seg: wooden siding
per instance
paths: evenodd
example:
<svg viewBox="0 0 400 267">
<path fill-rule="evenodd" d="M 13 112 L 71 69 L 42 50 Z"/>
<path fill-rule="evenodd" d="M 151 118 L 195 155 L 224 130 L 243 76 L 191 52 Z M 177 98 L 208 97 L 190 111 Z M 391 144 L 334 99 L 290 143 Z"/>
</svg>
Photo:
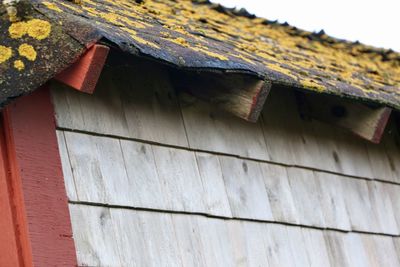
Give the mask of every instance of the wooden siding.
<svg viewBox="0 0 400 267">
<path fill-rule="evenodd" d="M 74 233 L 78 248 L 78 259 L 81 265 L 86 266 L 289 266 L 357 266 L 361 267 L 370 266 L 399 266 L 400 262 L 396 252 L 396 244 L 399 244 L 399 237 L 382 236 L 354 233 L 344 233 L 326 230 L 319 230 L 276 224 L 234 220 L 226 220 L 206 217 L 198 215 L 178 214 L 172 214 L 161 212 L 154 212 L 70 204 Z"/>
<path fill-rule="evenodd" d="M 273 90 L 259 123 L 253 124 L 237 119 L 187 95 L 176 96 L 168 81 L 167 72 L 163 69 L 146 73 L 136 68 L 113 71 L 106 70 L 94 95 L 90 96 L 56 85 L 53 89 L 60 149 L 73 223 L 74 235 L 80 264 L 92 266 L 252 266 L 399 266 L 400 210 L 400 168 L 395 164 L 400 161 L 399 135 L 393 123 L 387 132 L 381 145 L 373 145 L 325 124 L 301 119 L 297 111 L 294 92 L 283 89 Z"/>
<path fill-rule="evenodd" d="M 204 214 L 222 217 L 284 223 L 321 228 L 400 235 L 396 208 L 400 202 L 400 185 L 386 183 L 379 181 L 360 179 L 295 167 L 286 167 L 265 162 L 261 162 L 224 155 L 217 155 L 132 141 L 60 130 L 58 134 L 60 147 L 70 158 L 63 166 L 71 165 L 65 176 L 70 200 L 75 202 L 96 203 L 107 205 Z"/>
<path fill-rule="evenodd" d="M 374 145 L 334 127 L 314 121 L 302 120 L 298 114 L 294 91 L 278 88 L 272 91 L 266 103 L 261 121 L 255 124 L 246 122 L 219 111 L 212 106 L 186 95 L 176 97 L 172 87 L 168 84 L 168 77 L 163 69 L 151 72 L 151 75 L 133 68 L 128 70 L 124 69 L 113 72 L 105 70 L 94 95 L 87 95 L 57 86 L 57 90 L 53 90 L 58 127 L 104 135 L 108 135 L 193 149 L 202 151 L 233 155 L 251 159 L 268 161 L 291 166 L 297 166 L 332 172 L 345 175 L 400 183 L 400 168 L 395 163 L 400 157 L 400 138 L 397 129 L 390 125 L 384 137 L 381 145 Z"/>
</svg>

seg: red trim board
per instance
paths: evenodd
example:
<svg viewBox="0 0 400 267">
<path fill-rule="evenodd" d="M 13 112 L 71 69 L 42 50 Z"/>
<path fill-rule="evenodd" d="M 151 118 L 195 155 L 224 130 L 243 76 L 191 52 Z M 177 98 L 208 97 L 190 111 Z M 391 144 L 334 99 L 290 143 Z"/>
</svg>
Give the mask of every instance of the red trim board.
<svg viewBox="0 0 400 267">
<path fill-rule="evenodd" d="M 3 110 L 3 136 L 1 146 L 1 159 L 0 182 L 2 199 L 7 199 L 2 193 L 8 194 L 8 208 L 1 211 L 0 221 L 0 225 L 7 225 L 7 237 L 3 236 L 1 241 L 9 245 L 2 245 L 10 252 L 9 258 L 0 263 L 0 266 L 77 266 L 76 253 L 72 236 L 71 224 L 56 134 L 53 108 L 50 98 L 50 93 L 48 87 L 43 87 L 32 94 L 18 99 Z M 19 265 L 3 265 L 3 262 L 16 262 L 18 258 Z M 11 222 L 14 227 L 9 227 Z"/>
</svg>

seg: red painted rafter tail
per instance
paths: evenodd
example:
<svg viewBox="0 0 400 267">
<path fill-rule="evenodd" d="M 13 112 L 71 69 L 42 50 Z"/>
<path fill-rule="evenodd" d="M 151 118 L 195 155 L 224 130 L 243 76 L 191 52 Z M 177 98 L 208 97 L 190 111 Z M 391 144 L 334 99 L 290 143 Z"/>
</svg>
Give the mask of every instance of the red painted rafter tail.
<svg viewBox="0 0 400 267">
<path fill-rule="evenodd" d="M 79 91 L 91 94 L 94 92 L 96 86 L 99 79 L 108 55 L 110 48 L 104 45 L 94 44 L 73 64 L 55 77 L 55 79 Z"/>
</svg>

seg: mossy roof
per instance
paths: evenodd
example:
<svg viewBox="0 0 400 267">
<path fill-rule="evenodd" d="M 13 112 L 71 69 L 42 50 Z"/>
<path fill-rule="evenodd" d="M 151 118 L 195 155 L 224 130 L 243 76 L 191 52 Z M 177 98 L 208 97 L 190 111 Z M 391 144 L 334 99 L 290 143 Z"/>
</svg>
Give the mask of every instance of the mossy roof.
<svg viewBox="0 0 400 267">
<path fill-rule="evenodd" d="M 83 0 L 81 5 L 61 0 L 30 0 L 31 9 L 23 23 L 37 24 L 37 29 L 8 21 L 4 11 L 0 9 L 1 20 L 0 31 L 5 38 L 0 39 L 0 102 L 33 90 L 73 61 L 89 45 L 101 39 L 106 40 L 125 52 L 154 59 L 183 68 L 201 70 L 219 70 L 229 72 L 239 72 L 258 76 L 273 83 L 318 92 L 332 94 L 390 106 L 400 111 L 400 54 L 390 50 L 379 49 L 358 43 L 353 43 L 328 37 L 324 32 L 314 33 L 301 30 L 286 24 L 280 24 L 252 16 L 243 11 L 236 11 L 212 4 L 206 1 L 176 0 Z M 36 38 L 31 32 L 46 33 L 46 21 L 51 25 L 50 31 L 45 38 Z M 25 46 L 25 54 L 20 52 L 22 43 L 31 47 Z M 45 21 L 41 25 L 38 20 Z"/>
</svg>

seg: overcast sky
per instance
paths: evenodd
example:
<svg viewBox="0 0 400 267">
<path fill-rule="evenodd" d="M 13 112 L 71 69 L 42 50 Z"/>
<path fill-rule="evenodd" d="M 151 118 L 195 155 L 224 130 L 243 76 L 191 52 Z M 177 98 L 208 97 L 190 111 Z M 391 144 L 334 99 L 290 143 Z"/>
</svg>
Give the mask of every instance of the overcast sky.
<svg viewBox="0 0 400 267">
<path fill-rule="evenodd" d="M 213 0 L 213 2 L 220 3 L 229 7 L 244 7 L 252 13 L 270 20 L 278 19 L 281 23 L 286 21 L 293 26 L 311 31 L 317 31 L 324 29 L 327 34 L 337 37 L 353 41 L 359 40 L 364 43 L 379 47 L 390 48 L 400 52 L 400 0 L 291 0 Z"/>
</svg>

